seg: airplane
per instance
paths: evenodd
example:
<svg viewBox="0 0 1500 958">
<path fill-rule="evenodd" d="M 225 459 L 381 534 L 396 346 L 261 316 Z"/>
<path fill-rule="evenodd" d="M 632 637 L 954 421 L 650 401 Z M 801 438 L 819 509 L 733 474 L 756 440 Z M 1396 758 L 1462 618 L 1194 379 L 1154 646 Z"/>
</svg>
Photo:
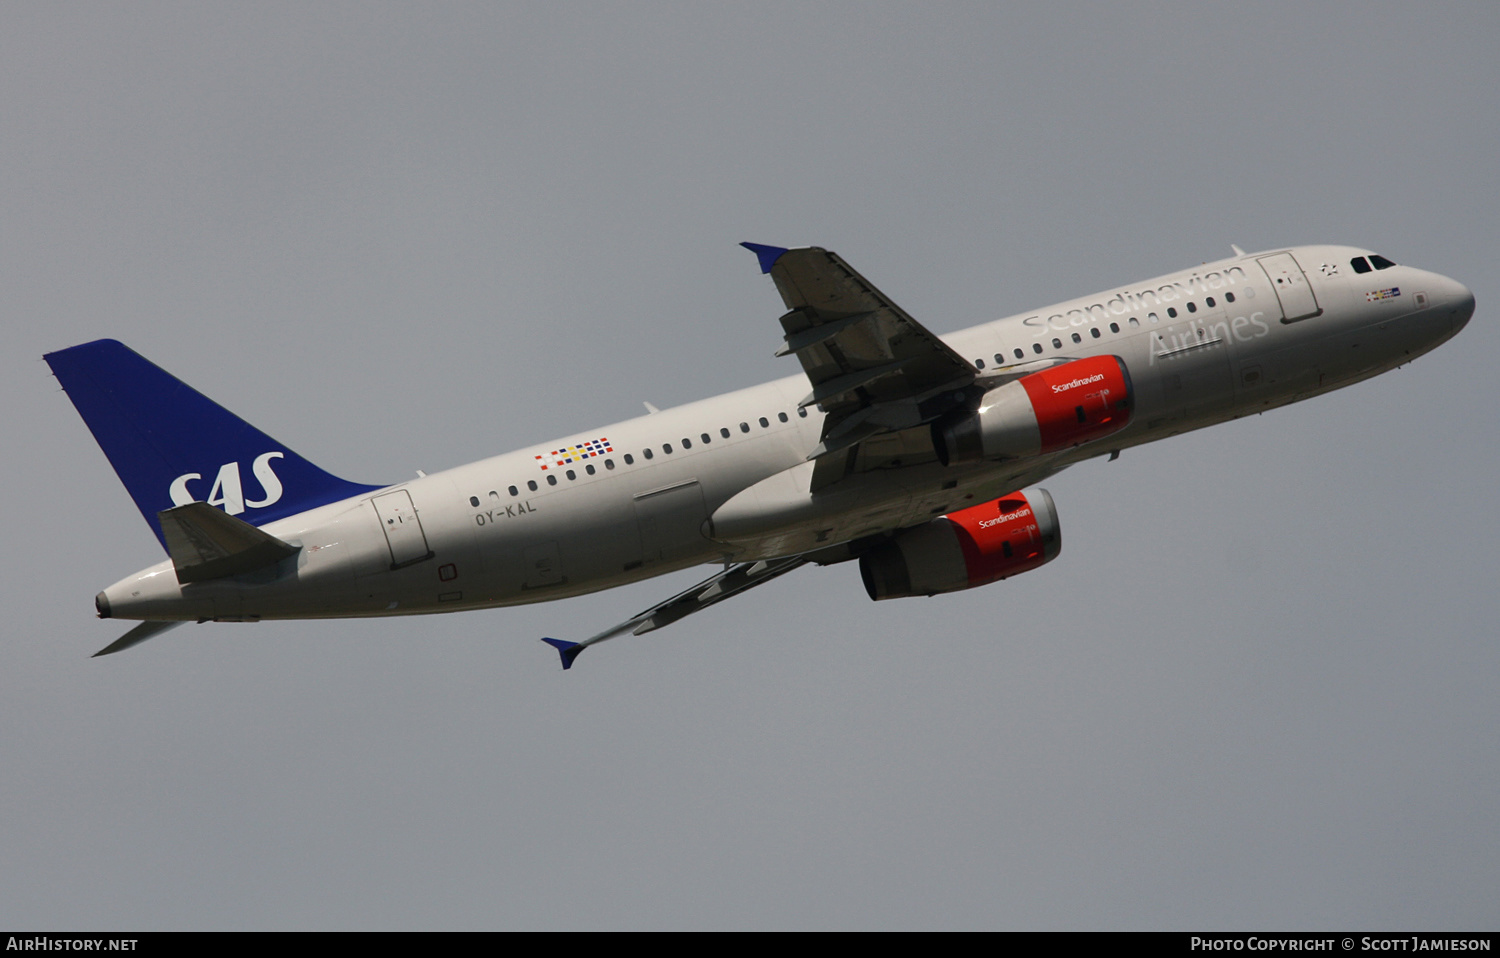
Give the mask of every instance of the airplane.
<svg viewBox="0 0 1500 958">
<path fill-rule="evenodd" d="M 1038 483 L 1077 462 L 1323 394 L 1405 364 L 1455 335 L 1474 314 L 1475 298 L 1461 283 L 1352 246 L 1298 246 L 1235 256 L 938 337 L 831 251 L 745 243 L 784 300 L 782 357 L 796 356 L 802 374 L 597 428 L 390 486 L 357 483 L 334 477 L 115 340 L 98 340 L 44 356 L 169 557 L 97 593 L 97 615 L 141 622 L 95 656 L 117 653 L 178 624 L 423 614 L 511 606 L 585 594 L 703 564 L 723 565 L 704 581 L 580 642 L 545 637 L 568 670 L 584 649 L 617 636 L 650 632 L 809 564 L 856 563 L 870 599 L 928 596 L 982 586 L 1037 568 L 1059 556 L 1058 506 Z"/>
</svg>

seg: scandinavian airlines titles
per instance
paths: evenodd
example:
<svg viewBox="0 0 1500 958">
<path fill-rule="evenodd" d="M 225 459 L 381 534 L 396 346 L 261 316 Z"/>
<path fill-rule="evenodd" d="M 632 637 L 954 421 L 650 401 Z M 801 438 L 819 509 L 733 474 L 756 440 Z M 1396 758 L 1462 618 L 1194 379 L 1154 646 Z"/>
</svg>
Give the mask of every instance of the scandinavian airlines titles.
<svg viewBox="0 0 1500 958">
<path fill-rule="evenodd" d="M 1066 383 L 1052 385 L 1051 388 L 1054 393 L 1061 393 L 1076 387 L 1090 384 L 1104 379 L 1103 373 L 1084 378 L 1076 378 Z"/>
<path fill-rule="evenodd" d="M 1184 280 L 1171 282 L 1154 289 L 1147 289 L 1134 292 L 1126 290 L 1117 293 L 1104 303 L 1096 303 L 1043 317 L 1036 315 L 1023 319 L 1023 324 L 1030 327 L 1043 327 L 1063 332 L 1071 327 L 1089 325 L 1105 320 L 1111 315 L 1118 316 L 1176 301 L 1198 293 L 1205 293 L 1234 286 L 1245 281 L 1246 275 L 1243 267 L 1233 266 L 1221 271 L 1213 271 L 1200 275 L 1194 272 Z"/>
</svg>

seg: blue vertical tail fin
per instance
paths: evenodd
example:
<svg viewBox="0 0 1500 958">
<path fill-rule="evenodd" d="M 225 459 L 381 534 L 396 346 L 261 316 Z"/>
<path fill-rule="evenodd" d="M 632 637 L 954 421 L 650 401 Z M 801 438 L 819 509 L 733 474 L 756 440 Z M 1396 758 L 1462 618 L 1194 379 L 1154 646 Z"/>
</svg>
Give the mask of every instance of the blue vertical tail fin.
<svg viewBox="0 0 1500 958">
<path fill-rule="evenodd" d="M 382 487 L 351 483 L 326 472 L 117 341 L 105 339 L 45 354 L 45 360 L 84 420 L 156 536 L 166 545 L 157 513 L 193 501 L 205 501 L 255 526 Z"/>
</svg>

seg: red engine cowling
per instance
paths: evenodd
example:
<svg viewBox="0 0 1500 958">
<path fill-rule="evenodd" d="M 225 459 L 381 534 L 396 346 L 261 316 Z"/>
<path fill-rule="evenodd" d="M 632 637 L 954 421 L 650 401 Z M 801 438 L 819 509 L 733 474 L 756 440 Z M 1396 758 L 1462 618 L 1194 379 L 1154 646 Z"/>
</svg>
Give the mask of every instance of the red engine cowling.
<svg viewBox="0 0 1500 958">
<path fill-rule="evenodd" d="M 1123 360 L 1115 356 L 1097 356 L 1073 361 L 1033 373 L 985 393 L 977 409 L 966 411 L 962 416 L 934 424 L 932 437 L 943 464 L 975 462 L 1003 458 L 1032 456 L 1091 442 L 1122 429 L 1129 423 L 1134 404 L 1133 386 Z"/>
<path fill-rule="evenodd" d="M 888 541 L 859 557 L 861 573 L 868 594 L 875 600 L 958 591 L 990 583 L 1040 566 L 1056 557 L 1061 548 L 1060 533 L 1054 502 L 1045 490 L 1033 487 L 935 519 L 925 525 L 901 530 Z"/>
</svg>

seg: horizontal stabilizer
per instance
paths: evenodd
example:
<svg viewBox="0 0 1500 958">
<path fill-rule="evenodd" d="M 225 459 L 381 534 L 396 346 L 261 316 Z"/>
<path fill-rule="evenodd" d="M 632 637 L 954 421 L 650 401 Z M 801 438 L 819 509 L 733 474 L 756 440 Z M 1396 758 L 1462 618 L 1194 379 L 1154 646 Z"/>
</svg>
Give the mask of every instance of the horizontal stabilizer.
<svg viewBox="0 0 1500 958">
<path fill-rule="evenodd" d="M 558 650 L 564 671 L 570 669 L 575 659 L 586 648 L 582 644 L 545 637 L 541 640 Z"/>
<path fill-rule="evenodd" d="M 145 621 L 133 628 L 120 638 L 91 657 L 98 657 L 108 655 L 125 650 L 146 640 L 162 632 L 181 624 L 181 621 Z"/>
<path fill-rule="evenodd" d="M 175 568 L 178 581 L 184 584 L 246 573 L 272 565 L 298 552 L 298 548 L 202 502 L 192 503 L 158 512 L 164 541 Z"/>
</svg>

